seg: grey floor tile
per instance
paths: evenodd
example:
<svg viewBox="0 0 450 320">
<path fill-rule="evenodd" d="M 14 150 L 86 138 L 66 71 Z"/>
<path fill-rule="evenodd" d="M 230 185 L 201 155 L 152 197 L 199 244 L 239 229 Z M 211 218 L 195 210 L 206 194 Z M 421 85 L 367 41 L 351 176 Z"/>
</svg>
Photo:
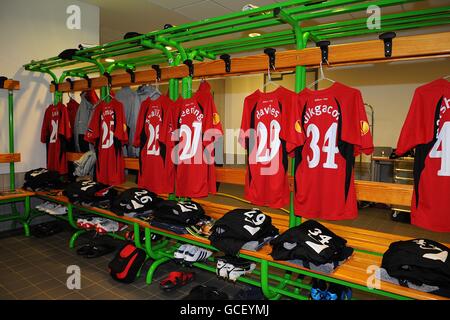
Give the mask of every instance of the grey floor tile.
<svg viewBox="0 0 450 320">
<path fill-rule="evenodd" d="M 33 296 L 28 299 L 30 300 L 51 300 L 50 296 L 49 296 L 44 292 L 40 292 L 42 293 L 38 293 L 38 294 Z"/>
<path fill-rule="evenodd" d="M 55 279 L 48 279 L 48 280 L 41 282 L 35 285 L 35 286 L 39 288 L 40 290 L 45 292 L 59 287 L 63 287 L 66 288 L 66 284 L 59 281 Z"/>
<path fill-rule="evenodd" d="M 105 292 L 109 290 L 108 289 L 97 284 L 93 284 L 89 286 L 83 286 L 83 283 L 81 287 L 82 288 L 78 291 L 86 297 L 88 298 L 92 298 Z"/>
<path fill-rule="evenodd" d="M 110 290 L 106 290 L 98 295 L 92 297 L 92 299 L 99 300 L 123 300 L 123 297 L 120 296 Z"/>
<path fill-rule="evenodd" d="M 87 300 L 87 297 L 75 291 L 72 292 L 64 296 L 58 298 L 57 300 Z"/>
<path fill-rule="evenodd" d="M 37 287 L 32 285 L 30 286 L 29 286 L 19 290 L 16 290 L 12 292 L 17 299 L 21 300 L 25 300 L 31 298 L 31 297 L 40 293 L 42 293 L 42 291 Z"/>
<path fill-rule="evenodd" d="M 47 290 L 45 293 L 51 297 L 53 299 L 59 299 L 73 292 L 73 290 L 69 290 L 66 286 L 62 285 L 60 286 L 59 286 L 50 290 Z"/>
</svg>

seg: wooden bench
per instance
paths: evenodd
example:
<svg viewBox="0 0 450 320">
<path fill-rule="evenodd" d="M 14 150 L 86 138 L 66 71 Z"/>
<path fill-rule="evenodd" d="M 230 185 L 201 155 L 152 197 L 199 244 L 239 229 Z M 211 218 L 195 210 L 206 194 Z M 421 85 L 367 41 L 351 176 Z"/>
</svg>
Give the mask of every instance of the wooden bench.
<svg viewBox="0 0 450 320">
<path fill-rule="evenodd" d="M 285 261 L 274 261 L 270 255 L 271 246 L 267 245 L 257 252 L 241 250 L 240 255 L 253 261 L 260 263 L 261 269 L 263 265 L 285 271 L 293 271 L 299 274 L 316 277 L 332 282 L 343 283 L 348 286 L 388 297 L 434 300 L 445 298 L 382 281 L 379 282 L 379 287 L 373 290 L 367 289 L 368 269 L 381 265 L 382 255 L 393 241 L 406 240 L 411 238 L 391 235 L 384 233 L 325 223 L 323 224 L 337 234 L 347 239 L 348 245 L 356 249 L 352 257 L 331 274 L 325 274 L 307 269 Z M 142 229 L 146 232 L 160 234 L 177 241 L 192 243 L 212 250 L 209 240 L 188 234 L 181 235 L 152 226 L 141 220 L 117 215 L 107 210 L 93 207 L 75 207 L 106 217 L 133 225 L 135 233 Z M 199 199 L 194 200 L 202 205 L 208 215 L 216 220 L 235 207 L 214 203 Z M 282 232 L 289 228 L 288 215 L 268 213 L 272 219 L 273 224 Z M 66 196 L 51 196 L 44 192 L 36 192 L 37 196 L 48 200 L 70 205 Z M 142 246 L 138 240 L 137 245 L 145 249 L 150 256 L 159 254 L 148 244 Z M 171 255 L 166 253 L 165 256 L 159 256 L 153 272 L 159 264 L 169 260 Z M 270 290 L 278 290 L 269 286 Z"/>
<path fill-rule="evenodd" d="M 35 195 L 35 193 L 19 189 L 17 190 L 0 192 L 0 204 L 11 204 L 12 213 L 7 215 L 0 215 L 0 222 L 15 221 L 21 223 L 24 229 L 25 236 L 30 236 L 29 217 L 30 219 L 30 198 Z M 24 202 L 24 207 L 23 214 L 20 213 L 14 205 L 19 202 Z"/>
</svg>

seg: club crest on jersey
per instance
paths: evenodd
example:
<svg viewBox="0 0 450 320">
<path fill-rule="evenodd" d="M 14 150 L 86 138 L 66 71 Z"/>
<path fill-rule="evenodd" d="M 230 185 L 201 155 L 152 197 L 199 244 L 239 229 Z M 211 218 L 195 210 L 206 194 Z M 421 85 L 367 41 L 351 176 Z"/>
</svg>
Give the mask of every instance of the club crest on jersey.
<svg viewBox="0 0 450 320">
<path fill-rule="evenodd" d="M 295 123 L 295 131 L 298 133 L 302 133 L 302 128 L 300 119 L 299 121 L 298 119 Z"/>
<path fill-rule="evenodd" d="M 362 136 L 366 135 L 369 131 L 370 127 L 367 121 L 360 121 L 361 131 L 361 136 Z"/>
<path fill-rule="evenodd" d="M 220 123 L 220 117 L 218 113 L 213 113 L 213 125 L 216 125 Z"/>
</svg>

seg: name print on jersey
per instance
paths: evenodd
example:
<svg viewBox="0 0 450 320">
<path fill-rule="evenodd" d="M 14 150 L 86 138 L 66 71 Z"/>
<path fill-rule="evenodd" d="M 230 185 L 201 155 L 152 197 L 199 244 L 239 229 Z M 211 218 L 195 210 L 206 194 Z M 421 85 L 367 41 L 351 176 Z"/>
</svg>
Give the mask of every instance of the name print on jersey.
<svg viewBox="0 0 450 320">
<path fill-rule="evenodd" d="M 436 122 L 436 141 L 431 150 L 429 154 L 430 158 L 441 158 L 441 164 L 440 168 L 437 172 L 437 176 L 450 176 L 450 121 L 443 122 L 441 127 L 441 121 L 444 117 L 446 113 L 450 108 L 450 99 L 443 96 L 442 100 L 442 104 L 439 110 L 439 116 Z"/>
<path fill-rule="evenodd" d="M 337 122 L 339 119 L 340 114 L 339 112 L 334 106 L 323 104 L 325 105 L 316 105 L 315 107 L 307 108 L 305 111 L 304 122 L 305 126 L 314 116 L 320 116 L 324 114 L 328 114 L 331 115 Z M 320 99 L 315 99 L 318 100 Z"/>
</svg>

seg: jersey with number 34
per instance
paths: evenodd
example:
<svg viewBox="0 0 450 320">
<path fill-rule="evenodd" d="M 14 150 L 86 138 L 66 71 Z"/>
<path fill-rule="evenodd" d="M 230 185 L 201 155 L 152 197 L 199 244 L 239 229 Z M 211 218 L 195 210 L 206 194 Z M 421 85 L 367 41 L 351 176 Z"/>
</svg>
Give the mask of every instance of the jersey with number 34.
<svg viewBox="0 0 450 320">
<path fill-rule="evenodd" d="M 285 130 L 288 152 L 295 151 L 295 214 L 309 218 L 319 218 L 331 220 L 353 219 L 357 217 L 357 209 L 356 194 L 353 178 L 354 174 L 353 169 L 356 156 L 362 153 L 369 154 L 373 151 L 373 143 L 361 94 L 359 90 L 335 82 L 330 88 L 314 91 L 305 88 L 298 96 L 298 105 L 297 112 L 286 117 Z"/>
<path fill-rule="evenodd" d="M 402 129 L 397 146 L 396 154 L 401 155 L 415 147 L 414 172 L 414 191 L 411 212 L 411 222 L 418 226 L 438 232 L 450 232 L 450 83 L 444 79 L 438 79 L 416 89 L 410 109 Z"/>
</svg>

